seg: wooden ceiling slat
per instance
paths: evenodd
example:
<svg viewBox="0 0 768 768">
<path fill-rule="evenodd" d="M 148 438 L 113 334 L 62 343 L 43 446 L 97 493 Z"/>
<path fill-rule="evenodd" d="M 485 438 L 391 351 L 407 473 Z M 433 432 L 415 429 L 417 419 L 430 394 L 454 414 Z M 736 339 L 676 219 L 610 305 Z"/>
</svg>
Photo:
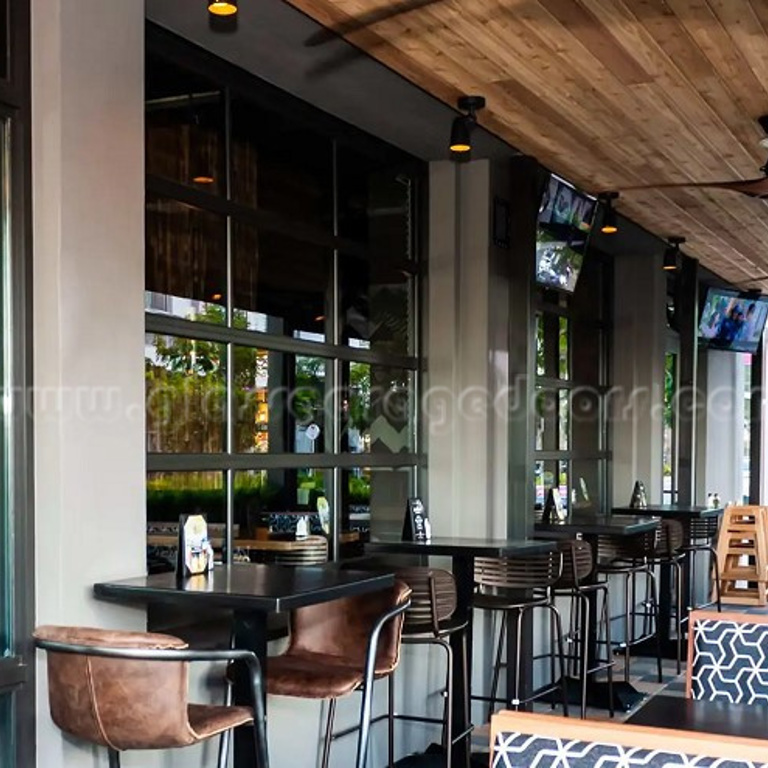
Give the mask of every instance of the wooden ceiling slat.
<svg viewBox="0 0 768 768">
<path fill-rule="evenodd" d="M 460 93 L 483 93 L 489 102 L 479 121 L 544 164 L 588 190 L 669 182 L 754 178 L 767 153 L 756 145 L 763 134 L 755 119 L 768 110 L 768 0 L 444 0 L 350 34 L 350 40 L 452 106 Z M 660 237 L 678 233 L 688 238 L 685 250 L 728 279 L 742 283 L 760 275 L 768 289 L 768 204 L 717 189 L 687 189 L 638 191 L 621 195 L 619 208 Z M 289 0 L 325 25 L 356 18 L 382 6 L 381 0 Z M 333 77 L 333 65 L 323 75 Z"/>
</svg>

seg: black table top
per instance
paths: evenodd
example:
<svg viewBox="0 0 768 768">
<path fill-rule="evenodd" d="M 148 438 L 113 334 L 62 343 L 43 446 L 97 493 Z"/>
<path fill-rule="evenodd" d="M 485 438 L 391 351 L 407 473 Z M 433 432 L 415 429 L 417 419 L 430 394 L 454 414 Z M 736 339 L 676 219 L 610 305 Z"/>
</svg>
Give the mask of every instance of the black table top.
<svg viewBox="0 0 768 768">
<path fill-rule="evenodd" d="M 768 732 L 768 706 L 760 704 L 735 704 L 724 701 L 699 701 L 666 695 L 657 695 L 652 697 L 633 715 L 626 722 L 630 724 L 702 732 L 750 738 L 766 739 Z"/>
<path fill-rule="evenodd" d="M 529 539 L 503 539 L 452 537 L 433 537 L 427 542 L 402 541 L 398 535 L 389 536 L 381 534 L 365 544 L 366 551 L 371 553 L 410 554 L 461 557 L 509 557 L 517 555 L 551 551 L 555 548 L 553 542 Z"/>
<path fill-rule="evenodd" d="M 534 529 L 537 533 L 555 533 L 570 534 L 627 536 L 645 532 L 658 527 L 661 521 L 657 516 L 635 514 L 629 515 L 619 514 L 607 515 L 575 513 L 564 522 L 553 522 L 549 523 L 537 522 Z"/>
<path fill-rule="evenodd" d="M 650 505 L 641 509 L 629 507 L 614 507 L 612 512 L 623 514 L 629 513 L 654 515 L 664 518 L 701 518 L 714 517 L 723 513 L 724 508 L 713 508 L 697 505 L 670 504 L 666 505 Z"/>
<path fill-rule="evenodd" d="M 331 566 L 294 567 L 275 565 L 237 564 L 216 566 L 211 574 L 187 579 L 179 583 L 174 573 L 164 573 L 93 585 L 96 597 L 119 602 L 146 603 L 160 603 L 201 607 L 206 606 L 245 611 L 278 612 L 388 588 L 394 583 L 394 574 L 341 570 Z"/>
</svg>

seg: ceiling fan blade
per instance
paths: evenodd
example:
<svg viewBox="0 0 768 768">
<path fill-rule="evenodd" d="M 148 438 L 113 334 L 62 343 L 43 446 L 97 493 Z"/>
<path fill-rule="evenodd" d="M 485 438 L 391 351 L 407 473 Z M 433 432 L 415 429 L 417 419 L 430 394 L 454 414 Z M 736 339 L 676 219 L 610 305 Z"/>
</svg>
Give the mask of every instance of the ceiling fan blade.
<svg viewBox="0 0 768 768">
<path fill-rule="evenodd" d="M 339 37 L 351 34 L 376 23 L 432 5 L 444 0 L 399 0 L 398 2 L 392 3 L 370 11 L 363 14 L 338 23 L 330 27 L 324 28 L 312 34 L 305 42 L 305 46 L 314 47 L 325 44 Z"/>
<path fill-rule="evenodd" d="M 768 176 L 747 180 L 736 180 L 728 181 L 669 183 L 644 185 L 626 187 L 618 190 L 623 193 L 635 191 L 661 189 L 684 188 L 714 188 L 737 192 L 754 198 L 768 198 Z"/>
</svg>

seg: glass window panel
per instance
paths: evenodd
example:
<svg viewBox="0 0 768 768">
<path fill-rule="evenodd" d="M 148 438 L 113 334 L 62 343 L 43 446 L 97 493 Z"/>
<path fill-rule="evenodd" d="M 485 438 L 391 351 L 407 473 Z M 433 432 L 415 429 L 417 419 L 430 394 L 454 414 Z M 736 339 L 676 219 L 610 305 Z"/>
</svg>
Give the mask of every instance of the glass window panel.
<svg viewBox="0 0 768 768">
<path fill-rule="evenodd" d="M 570 503 L 571 499 L 570 492 L 570 461 L 562 460 L 557 462 L 558 478 L 558 488 L 563 505 L 566 509 L 570 510 L 571 506 Z"/>
<path fill-rule="evenodd" d="M 146 419 L 147 451 L 161 453 L 212 453 L 225 451 L 226 397 L 226 348 L 223 344 L 180 337 L 150 334 L 145 337 Z"/>
<path fill-rule="evenodd" d="M 146 166 L 148 174 L 158 176 L 211 193 L 224 194 L 226 189 L 224 166 L 224 103 L 222 91 L 213 83 L 189 72 L 177 68 L 169 62 L 150 57 L 146 64 Z"/>
<path fill-rule="evenodd" d="M 414 420 L 413 372 L 403 369 L 358 362 L 343 361 L 342 368 L 344 387 L 342 398 L 342 449 L 354 453 L 383 453 L 392 454 L 413 452 L 415 443 Z"/>
<path fill-rule="evenodd" d="M 545 350 L 544 327 L 543 317 L 541 313 L 536 313 L 536 373 L 539 376 L 543 376 L 546 374 L 545 355 Z"/>
<path fill-rule="evenodd" d="M 561 439 L 559 423 L 560 399 L 557 391 L 538 388 L 536 396 L 535 427 L 536 431 L 535 444 L 536 450 L 554 451 L 562 449 L 559 447 Z"/>
<path fill-rule="evenodd" d="M 226 494 L 224 473 L 215 471 L 200 472 L 178 471 L 174 472 L 148 472 L 147 477 L 147 566 L 149 572 L 169 571 L 176 566 L 178 527 L 180 514 L 205 514 L 208 524 L 209 532 L 216 558 L 220 558 L 225 536 L 226 522 Z"/>
<path fill-rule="evenodd" d="M 549 490 L 554 487 L 558 487 L 560 480 L 560 462 L 549 460 L 544 461 L 540 460 L 535 462 L 534 467 L 535 497 L 535 508 L 538 510 L 543 510 Z"/>
<path fill-rule="evenodd" d="M 573 380 L 581 384 L 600 385 L 604 382 L 601 373 L 601 362 L 603 339 L 603 332 L 596 325 L 585 322 L 574 321 L 572 344 L 573 355 L 572 360 Z"/>
<path fill-rule="evenodd" d="M 146 284 L 145 305 L 147 311 L 217 324 L 225 324 L 227 231 L 225 217 L 176 201 L 148 194 L 146 210 Z"/>
<path fill-rule="evenodd" d="M 365 535 L 372 530 L 376 533 L 395 532 L 400 534 L 402 530 L 407 498 L 413 495 L 413 480 L 415 468 L 411 467 L 402 468 L 355 468 L 342 471 L 342 530 L 357 531 Z"/>
<path fill-rule="evenodd" d="M 232 144 L 231 193 L 232 199 L 245 205 L 277 213 L 292 221 L 309 224 L 330 232 L 333 225 L 333 150 L 330 138 L 307 129 L 303 123 L 241 100 L 235 100 L 232 105 Z"/>
<path fill-rule="evenodd" d="M 302 516 L 309 516 L 310 533 L 322 533 L 328 524 L 318 513 L 318 499 L 324 498 L 328 501 L 326 489 L 330 487 L 331 471 L 309 467 L 298 469 L 268 469 L 234 472 L 234 520 L 243 536 L 250 538 L 268 538 L 270 533 L 274 534 L 295 532 L 297 521 Z"/>
<path fill-rule="evenodd" d="M 596 389 L 584 386 L 573 389 L 570 394 L 571 432 L 573 450 L 583 453 L 595 453 L 603 449 L 601 435 L 602 430 L 601 395 Z"/>
<path fill-rule="evenodd" d="M 565 451 L 569 450 L 570 438 L 570 399 L 568 390 L 559 390 L 558 395 L 558 434 L 559 450 Z"/>
<path fill-rule="evenodd" d="M 605 465 L 604 460 L 573 460 L 572 465 L 572 494 L 575 510 L 585 510 L 595 512 L 601 512 L 603 500 L 601 496 L 603 470 Z"/>
<path fill-rule="evenodd" d="M 340 145 L 338 153 L 338 203 L 339 235 L 367 244 L 376 258 L 413 260 L 413 210 L 414 180 L 407 169 L 395 167 L 388 161 L 370 157 L 352 150 Z"/>
<path fill-rule="evenodd" d="M 246 347 L 234 347 L 235 451 L 245 453 L 320 453 L 326 450 L 325 435 L 326 376 L 330 361 L 324 358 L 289 354 Z"/>
<path fill-rule="evenodd" d="M 332 253 L 327 248 L 299 241 L 275 233 L 260 231 L 248 223 L 233 220 L 232 227 L 235 325 L 253 330 L 315 341 L 326 341 L 326 319 L 330 314 Z"/>
<path fill-rule="evenodd" d="M 561 341 L 560 322 L 561 318 L 557 315 L 549 312 L 545 312 L 541 314 L 540 327 L 540 332 L 537 327 L 537 334 L 541 333 L 541 341 L 537 340 L 537 374 L 558 379 L 561 368 Z"/>
<path fill-rule="evenodd" d="M 568 319 L 564 317 L 559 317 L 559 342 L 558 346 L 559 358 L 559 378 L 565 380 L 570 379 L 570 361 L 569 348 L 570 344 L 569 331 L 569 323 Z"/>
<path fill-rule="evenodd" d="M 370 349 L 381 353 L 401 355 L 413 355 L 414 341 L 413 325 L 415 318 L 413 277 L 406 265 L 383 257 L 370 261 L 343 255 L 340 260 L 341 324 L 341 341 L 349 346 Z"/>
</svg>

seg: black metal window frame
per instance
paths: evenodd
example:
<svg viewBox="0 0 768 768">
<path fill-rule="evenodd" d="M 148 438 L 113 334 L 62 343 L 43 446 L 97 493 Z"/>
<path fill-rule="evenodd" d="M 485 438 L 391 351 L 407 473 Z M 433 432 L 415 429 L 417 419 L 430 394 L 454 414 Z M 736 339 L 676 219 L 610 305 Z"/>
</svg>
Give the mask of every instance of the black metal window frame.
<svg viewBox="0 0 768 768">
<path fill-rule="evenodd" d="M 413 204 L 414 230 L 412 234 L 413 262 L 403 265 L 414 277 L 413 345 L 408 356 L 388 354 L 346 346 L 338 337 L 322 343 L 226 326 L 214 326 L 185 319 L 146 312 L 145 329 L 148 334 L 162 334 L 218 342 L 230 348 L 236 345 L 264 350 L 322 357 L 333 361 L 327 387 L 341 380 L 340 367 L 343 362 L 350 361 L 395 367 L 412 372 L 414 377 L 413 400 L 414 451 L 406 453 L 386 454 L 366 453 L 354 454 L 340 451 L 337 439 L 330 439 L 332 448 L 325 453 L 311 454 L 311 467 L 330 470 L 330 488 L 325 488 L 334 511 L 331 527 L 331 553 L 334 560 L 339 555 L 342 470 L 356 468 L 413 469 L 410 491 L 417 495 L 426 458 L 421 450 L 419 400 L 420 375 L 423 366 L 420 355 L 420 332 L 423 297 L 422 275 L 424 267 L 418 256 L 423 247 L 424 193 L 427 167 L 418 160 L 238 68 L 158 26 L 148 22 L 146 30 L 146 54 L 223 85 L 226 104 L 234 97 L 242 96 L 252 103 L 280 111 L 332 138 L 336 148 L 340 145 L 359 150 L 375 157 L 407 159 L 419 170 L 414 176 Z M 364 260 L 370 258 L 366 245 L 348 239 L 241 204 L 227 197 L 191 188 L 180 183 L 148 174 L 146 178 L 147 195 L 159 195 L 237 220 L 254 224 L 265 231 L 283 234 L 332 249 L 336 273 L 342 252 Z M 296 469 L 308 466 L 310 455 L 294 453 L 238 453 L 226 450 L 218 453 L 181 454 L 147 452 L 146 472 L 194 472 L 221 471 L 225 473 L 228 544 L 224 555 L 231 558 L 234 515 L 234 473 L 238 471 L 273 469 Z M 225 145 L 229 146 L 231 125 L 225 120 Z M 334 409 L 333 422 L 338 425 L 340 416 L 338 403 Z"/>
<path fill-rule="evenodd" d="M 12 693 L 16 765 L 35 765 L 35 747 L 34 649 L 30 638 L 34 623 L 35 586 L 34 543 L 32 418 L 31 398 L 32 370 L 31 296 L 32 282 L 31 231 L 30 0 L 15 0 L 6 4 L 8 16 L 4 21 L 9 40 L 8 77 L 0 80 L 0 116 L 9 123 L 10 154 L 9 227 L 8 261 L 2 277 L 5 302 L 3 322 L 12 329 L 4 343 L 11 346 L 3 351 L 8 367 L 6 382 L 11 391 L 7 393 L 6 420 L 8 455 L 4 458 L 9 472 L 8 510 L 12 545 L 12 656 L 0 659 L 0 696 Z"/>
</svg>

